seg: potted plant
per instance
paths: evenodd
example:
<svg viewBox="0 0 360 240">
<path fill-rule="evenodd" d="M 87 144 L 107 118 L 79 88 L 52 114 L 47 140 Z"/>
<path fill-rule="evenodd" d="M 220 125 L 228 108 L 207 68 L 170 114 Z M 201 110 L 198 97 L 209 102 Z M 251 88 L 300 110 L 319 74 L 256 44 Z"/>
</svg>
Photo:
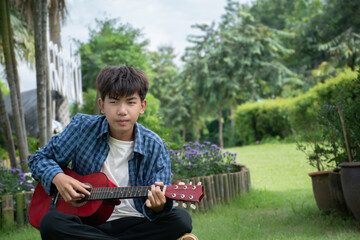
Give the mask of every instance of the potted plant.
<svg viewBox="0 0 360 240">
<path fill-rule="evenodd" d="M 339 103 L 337 106 L 337 111 L 342 129 L 344 147 L 346 150 L 346 154 L 348 161 L 340 164 L 341 170 L 341 180 L 345 198 L 347 204 L 357 220 L 360 221 L 360 149 L 360 70 L 357 78 L 354 82 L 353 90 L 354 94 L 349 96 L 343 96 L 339 99 Z"/>
<path fill-rule="evenodd" d="M 303 134 L 305 142 L 297 143 L 298 149 L 304 152 L 307 156 L 311 166 L 316 167 L 317 171 L 308 173 L 312 180 L 313 191 L 316 202 L 320 210 L 326 213 L 335 212 L 343 214 L 348 214 L 349 212 L 344 196 L 341 181 L 341 177 L 339 164 L 346 161 L 346 152 L 341 134 L 341 125 L 337 113 L 337 109 L 335 105 L 328 104 L 324 104 L 318 112 L 314 122 L 315 127 L 313 131 L 308 131 Z"/>
<path fill-rule="evenodd" d="M 320 141 L 316 141 L 316 137 L 314 134 L 312 142 L 300 143 L 297 144 L 299 150 L 303 151 L 307 155 L 310 166 L 316 167 L 317 171 L 308 173 L 312 180 L 313 193 L 318 207 L 322 212 L 329 213 L 334 212 L 344 214 L 348 214 L 348 211 L 342 189 L 340 174 L 337 165 L 338 156 L 337 151 L 336 144 L 324 140 Z"/>
</svg>

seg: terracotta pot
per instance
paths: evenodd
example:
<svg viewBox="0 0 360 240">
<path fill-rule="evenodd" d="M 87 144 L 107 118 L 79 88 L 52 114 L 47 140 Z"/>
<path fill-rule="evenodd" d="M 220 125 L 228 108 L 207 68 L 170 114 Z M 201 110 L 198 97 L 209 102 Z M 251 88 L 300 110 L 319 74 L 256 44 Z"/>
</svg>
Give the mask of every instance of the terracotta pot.
<svg viewBox="0 0 360 240">
<path fill-rule="evenodd" d="M 346 162 L 340 164 L 341 170 L 341 179 L 344 195 L 346 202 L 357 221 L 360 221 L 360 162 Z"/>
<path fill-rule="evenodd" d="M 308 174 L 312 179 L 312 183 L 314 196 L 318 207 L 322 212 L 329 213 L 334 212 L 342 214 L 348 214 L 348 212 L 343 193 L 340 180 L 340 174 L 330 171 L 321 171 L 317 172 L 313 172 Z"/>
</svg>

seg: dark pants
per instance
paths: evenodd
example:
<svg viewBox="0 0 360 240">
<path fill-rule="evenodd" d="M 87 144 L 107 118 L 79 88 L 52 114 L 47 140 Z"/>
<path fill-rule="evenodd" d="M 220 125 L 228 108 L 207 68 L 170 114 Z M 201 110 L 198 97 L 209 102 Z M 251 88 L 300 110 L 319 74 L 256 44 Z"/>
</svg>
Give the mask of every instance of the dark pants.
<svg viewBox="0 0 360 240">
<path fill-rule="evenodd" d="M 160 240 L 175 240 L 186 233 L 190 233 L 192 229 L 192 222 L 190 214 L 185 209 L 179 208 L 174 208 L 171 213 L 156 220 L 151 222 L 145 218 L 139 217 L 128 217 L 104 223 L 100 225 L 94 226 L 83 224 L 80 218 L 74 215 L 70 215 L 57 211 L 50 211 L 42 218 L 40 225 L 40 230 L 42 239 L 47 240 L 64 240 L 68 239 L 101 240 L 115 239 L 120 240 L 124 239 L 129 240 L 133 239 Z"/>
</svg>

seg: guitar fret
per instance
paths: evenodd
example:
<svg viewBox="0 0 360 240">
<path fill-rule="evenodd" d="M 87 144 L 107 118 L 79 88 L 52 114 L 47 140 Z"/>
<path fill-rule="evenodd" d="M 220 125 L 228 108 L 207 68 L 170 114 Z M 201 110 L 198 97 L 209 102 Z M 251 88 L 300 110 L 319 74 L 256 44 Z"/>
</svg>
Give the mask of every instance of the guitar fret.
<svg viewBox="0 0 360 240">
<path fill-rule="evenodd" d="M 127 187 L 107 188 L 92 188 L 91 191 L 91 196 L 85 199 L 88 200 L 92 200 L 113 199 L 127 199 L 132 198 L 147 197 L 148 193 L 151 189 L 151 187 L 147 186 L 142 186 L 138 187 Z M 163 190 L 163 187 L 161 187 L 161 190 Z"/>
</svg>

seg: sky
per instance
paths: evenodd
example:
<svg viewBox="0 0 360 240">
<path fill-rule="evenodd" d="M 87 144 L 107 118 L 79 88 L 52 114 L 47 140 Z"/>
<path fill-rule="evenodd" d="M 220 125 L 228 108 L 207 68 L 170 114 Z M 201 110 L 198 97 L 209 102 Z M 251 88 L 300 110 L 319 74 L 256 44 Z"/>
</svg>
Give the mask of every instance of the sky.
<svg viewBox="0 0 360 240">
<path fill-rule="evenodd" d="M 106 18 L 119 18 L 121 23 L 129 23 L 133 28 L 140 29 L 144 36 L 144 38 L 149 40 L 149 50 L 156 51 L 159 46 L 164 44 L 174 46 L 178 58 L 183 54 L 185 47 L 189 45 L 186 39 L 188 35 L 195 34 L 199 34 L 196 29 L 190 27 L 195 24 L 211 24 L 214 20 L 217 24 L 222 16 L 225 12 L 224 8 L 226 4 L 227 0 L 125 0 L 66 0 L 68 12 L 67 19 L 62 29 L 62 42 L 65 53 L 70 53 L 70 47 L 74 50 L 75 46 L 72 41 L 74 39 L 87 42 L 89 38 L 89 28 L 95 28 L 95 19 L 102 20 Z M 29 69 L 25 64 L 19 64 L 19 73 L 21 81 L 21 91 L 25 91 L 36 88 L 36 75 L 34 71 Z M 252 0 L 237 0 L 242 3 L 248 3 Z"/>
</svg>

